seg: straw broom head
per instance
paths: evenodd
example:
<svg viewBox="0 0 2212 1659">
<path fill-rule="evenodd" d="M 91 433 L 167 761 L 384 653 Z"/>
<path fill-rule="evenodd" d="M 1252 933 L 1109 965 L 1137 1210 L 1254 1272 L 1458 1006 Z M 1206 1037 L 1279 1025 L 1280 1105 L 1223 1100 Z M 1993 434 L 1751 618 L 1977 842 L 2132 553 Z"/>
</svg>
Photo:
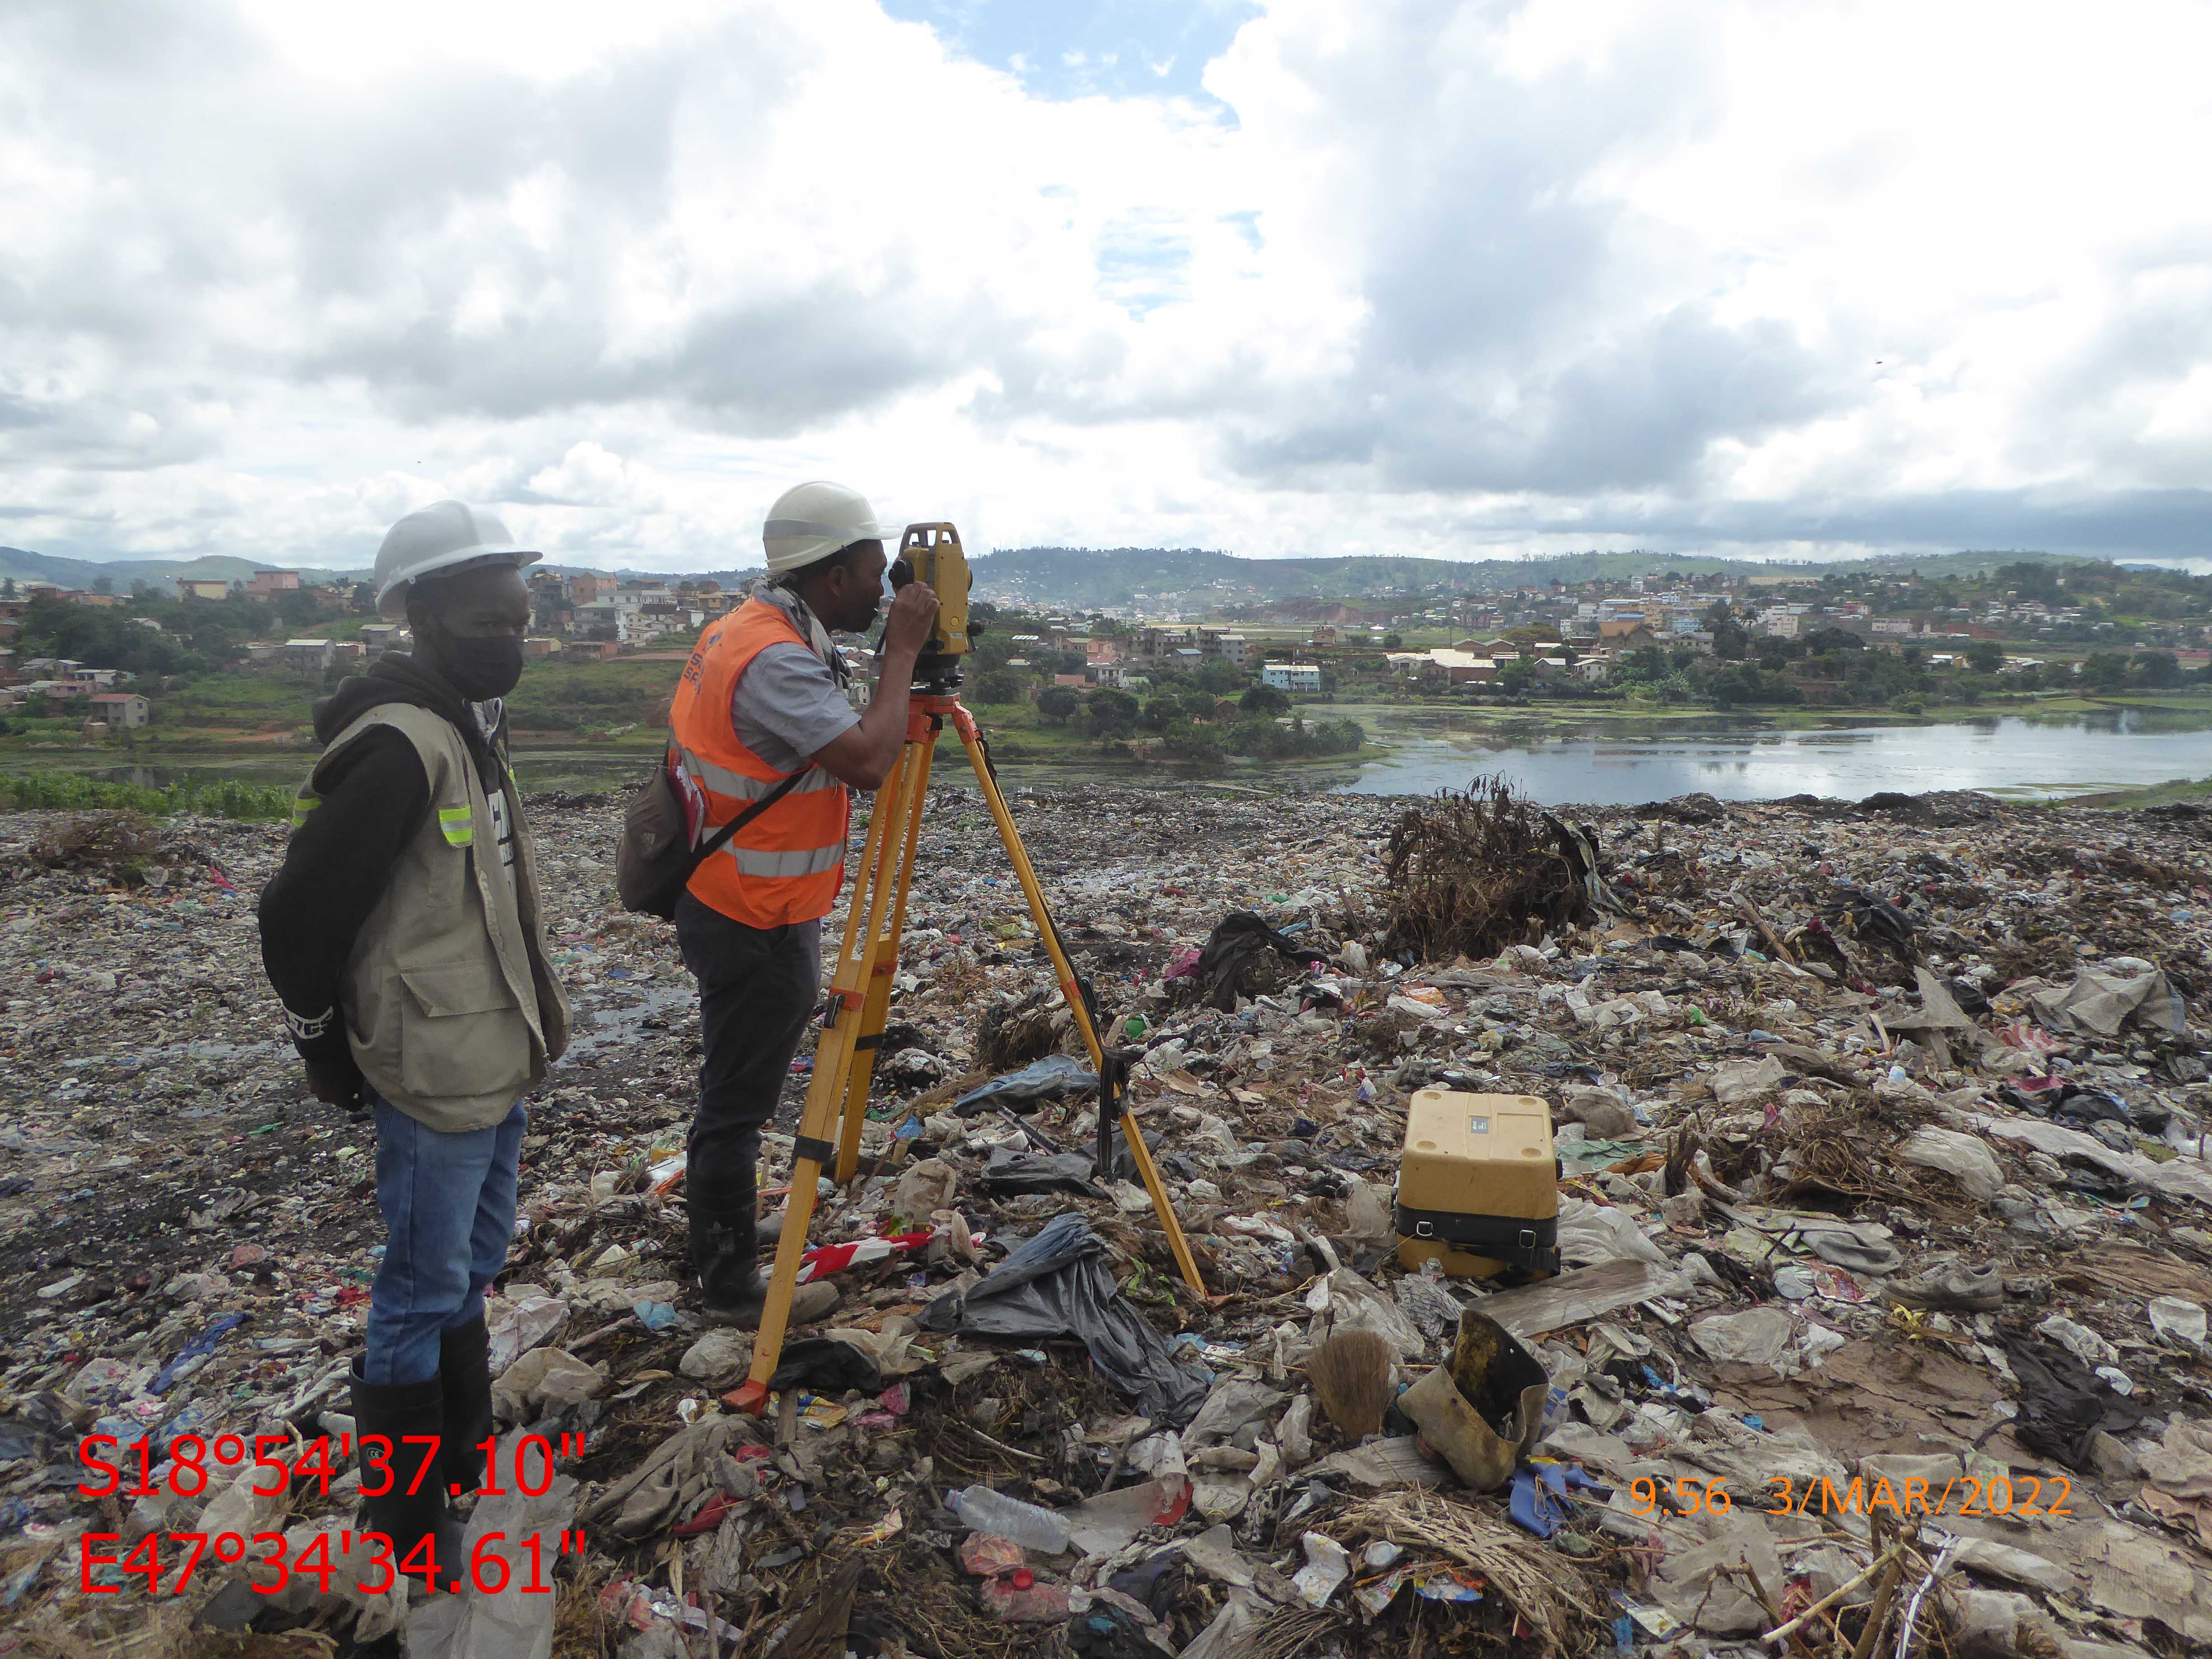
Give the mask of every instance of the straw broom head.
<svg viewBox="0 0 2212 1659">
<path fill-rule="evenodd" d="M 1354 1443 L 1379 1431 L 1392 1398 L 1393 1350 L 1385 1338 L 1372 1330 L 1357 1329 L 1332 1333 L 1322 1340 L 1308 1361 L 1307 1372 L 1327 1415 L 1347 1439 Z"/>
</svg>

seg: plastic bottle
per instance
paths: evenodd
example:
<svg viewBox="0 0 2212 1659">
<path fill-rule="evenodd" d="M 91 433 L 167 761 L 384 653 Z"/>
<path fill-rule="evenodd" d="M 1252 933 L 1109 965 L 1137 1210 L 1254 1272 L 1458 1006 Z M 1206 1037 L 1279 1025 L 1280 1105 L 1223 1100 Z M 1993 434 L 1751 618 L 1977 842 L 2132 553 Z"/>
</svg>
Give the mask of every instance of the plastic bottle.
<svg viewBox="0 0 2212 1659">
<path fill-rule="evenodd" d="M 1024 1547 L 1046 1554 L 1055 1554 L 1068 1549 L 1071 1540 L 1070 1523 L 1056 1512 L 999 1493 L 987 1486 L 975 1486 L 951 1493 L 947 1504 L 969 1528 L 1005 1538 Z"/>
</svg>

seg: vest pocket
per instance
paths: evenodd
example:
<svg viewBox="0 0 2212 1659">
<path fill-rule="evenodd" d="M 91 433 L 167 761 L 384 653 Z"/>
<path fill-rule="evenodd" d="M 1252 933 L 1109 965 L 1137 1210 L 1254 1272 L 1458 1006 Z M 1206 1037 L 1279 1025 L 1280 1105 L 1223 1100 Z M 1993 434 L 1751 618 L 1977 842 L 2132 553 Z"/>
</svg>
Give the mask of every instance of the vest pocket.
<svg viewBox="0 0 2212 1659">
<path fill-rule="evenodd" d="M 511 1088 L 519 1093 L 531 1079 L 531 1041 L 527 1024 L 495 961 L 470 959 L 396 967 L 408 994 L 400 1005 L 400 1077 L 403 1088 L 422 1098 L 477 1097 Z"/>
</svg>

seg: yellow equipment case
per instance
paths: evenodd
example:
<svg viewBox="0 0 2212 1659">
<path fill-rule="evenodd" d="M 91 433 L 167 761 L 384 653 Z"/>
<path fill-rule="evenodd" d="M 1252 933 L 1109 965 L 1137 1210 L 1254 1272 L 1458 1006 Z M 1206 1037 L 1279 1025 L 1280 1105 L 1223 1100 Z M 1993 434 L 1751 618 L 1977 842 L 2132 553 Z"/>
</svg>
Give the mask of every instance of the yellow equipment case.
<svg viewBox="0 0 2212 1659">
<path fill-rule="evenodd" d="M 1556 1273 L 1559 1268 L 1557 1234 L 1559 1171 L 1547 1103 L 1534 1097 L 1462 1093 L 1432 1088 L 1417 1092 L 1410 1101 L 1394 1214 L 1401 1262 L 1412 1271 L 1434 1258 L 1454 1277 L 1491 1277 L 1509 1270 L 1536 1277 Z"/>
</svg>

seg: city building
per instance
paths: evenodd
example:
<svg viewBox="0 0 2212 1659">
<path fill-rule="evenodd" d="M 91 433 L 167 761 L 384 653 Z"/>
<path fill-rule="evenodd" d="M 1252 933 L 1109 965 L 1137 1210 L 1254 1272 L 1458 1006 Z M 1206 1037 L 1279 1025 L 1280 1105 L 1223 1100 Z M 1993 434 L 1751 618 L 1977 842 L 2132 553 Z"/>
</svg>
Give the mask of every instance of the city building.
<svg viewBox="0 0 2212 1659">
<path fill-rule="evenodd" d="M 319 673 L 325 672 L 337 660 L 337 642 L 325 639 L 303 638 L 286 641 L 283 648 L 284 666 L 295 671 Z"/>
<path fill-rule="evenodd" d="M 106 721 L 111 729 L 132 729 L 147 726 L 150 718 L 150 703 L 147 698 L 138 694 L 111 691 L 94 694 L 90 700 L 94 717 Z"/>
<path fill-rule="evenodd" d="M 1261 677 L 1262 684 L 1289 692 L 1303 692 L 1318 694 L 1322 690 L 1321 668 L 1316 665 L 1292 663 L 1268 662 L 1262 665 Z"/>
</svg>

